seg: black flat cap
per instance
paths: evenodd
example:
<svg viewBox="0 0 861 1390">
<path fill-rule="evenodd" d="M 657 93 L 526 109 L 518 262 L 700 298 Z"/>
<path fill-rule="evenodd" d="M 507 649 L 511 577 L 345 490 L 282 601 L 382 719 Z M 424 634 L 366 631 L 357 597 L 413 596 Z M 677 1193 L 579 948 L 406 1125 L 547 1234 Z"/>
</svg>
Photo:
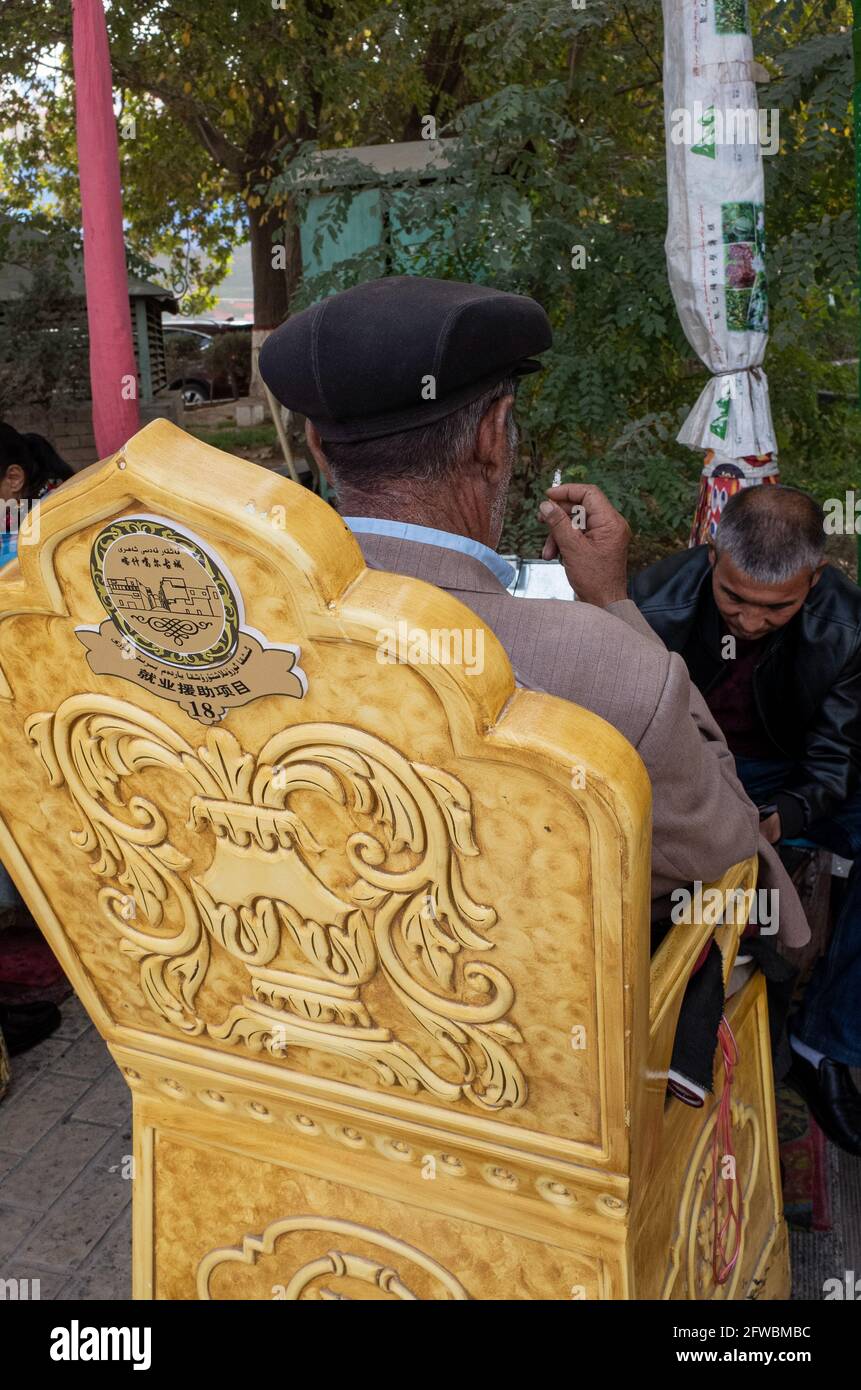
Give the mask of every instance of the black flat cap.
<svg viewBox="0 0 861 1390">
<path fill-rule="evenodd" d="M 552 332 L 545 310 L 531 298 L 478 285 L 420 277 L 403 276 L 378 279 L 331 296 L 287 320 L 265 341 L 259 356 L 259 374 L 280 403 L 309 417 L 325 440 L 354 441 L 379 437 L 431 424 L 472 401 L 506 377 L 522 375 L 541 368 L 532 356 L 551 347 Z"/>
</svg>

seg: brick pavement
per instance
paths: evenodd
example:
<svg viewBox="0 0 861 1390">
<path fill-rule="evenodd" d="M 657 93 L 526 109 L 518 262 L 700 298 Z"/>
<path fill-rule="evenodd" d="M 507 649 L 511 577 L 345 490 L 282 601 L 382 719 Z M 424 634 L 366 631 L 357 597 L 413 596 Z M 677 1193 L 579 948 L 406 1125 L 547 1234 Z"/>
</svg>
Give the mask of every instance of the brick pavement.
<svg viewBox="0 0 861 1390">
<path fill-rule="evenodd" d="M 12 1060 L 12 1086 L 0 1109 L 0 1279 L 39 1280 L 41 1299 L 128 1299 L 131 1295 L 131 1182 L 122 1174 L 131 1153 L 131 1101 L 128 1088 L 76 997 L 63 1003 L 60 1030 L 36 1048 Z"/>
</svg>

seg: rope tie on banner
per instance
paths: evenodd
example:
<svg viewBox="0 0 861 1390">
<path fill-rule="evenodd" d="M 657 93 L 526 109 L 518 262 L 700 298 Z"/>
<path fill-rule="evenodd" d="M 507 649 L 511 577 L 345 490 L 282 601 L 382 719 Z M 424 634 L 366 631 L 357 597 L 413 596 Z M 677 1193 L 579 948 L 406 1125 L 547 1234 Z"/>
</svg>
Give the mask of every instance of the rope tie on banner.
<svg viewBox="0 0 861 1390">
<path fill-rule="evenodd" d="M 723 1015 L 718 1030 L 718 1041 L 724 1068 L 724 1085 L 717 1111 L 712 1148 L 712 1191 L 714 1218 L 712 1269 L 716 1285 L 721 1286 L 727 1282 L 738 1260 L 741 1245 L 742 1223 L 741 1191 L 736 1174 L 736 1165 L 732 1131 L 732 1084 L 739 1057 L 737 1045 L 728 1021 Z M 720 1220 L 719 1181 L 725 1183 L 726 1213 Z M 724 1177 L 719 1171 L 729 1157 L 729 1176 Z"/>
</svg>

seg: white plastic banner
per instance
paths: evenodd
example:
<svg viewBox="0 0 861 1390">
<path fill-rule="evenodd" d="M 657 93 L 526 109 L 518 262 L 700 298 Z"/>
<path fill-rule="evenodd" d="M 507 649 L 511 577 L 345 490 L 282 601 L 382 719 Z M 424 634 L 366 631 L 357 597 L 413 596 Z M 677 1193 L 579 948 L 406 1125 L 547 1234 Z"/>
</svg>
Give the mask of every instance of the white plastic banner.
<svg viewBox="0 0 861 1390">
<path fill-rule="evenodd" d="M 764 182 L 752 46 L 745 0 L 664 0 L 664 80 L 668 199 L 667 262 L 670 284 L 682 327 L 690 344 L 713 374 L 679 434 L 679 443 L 716 452 L 726 461 L 776 452 L 766 377 L 762 367 L 768 332 L 768 303 L 765 264 Z"/>
</svg>

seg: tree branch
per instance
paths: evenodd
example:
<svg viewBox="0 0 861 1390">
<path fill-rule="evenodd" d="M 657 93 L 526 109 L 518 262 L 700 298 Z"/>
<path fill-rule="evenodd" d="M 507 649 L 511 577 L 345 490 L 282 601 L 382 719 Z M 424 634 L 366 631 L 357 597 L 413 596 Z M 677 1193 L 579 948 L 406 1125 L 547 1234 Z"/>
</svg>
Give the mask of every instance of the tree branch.
<svg viewBox="0 0 861 1390">
<path fill-rule="evenodd" d="M 628 9 L 627 5 L 623 3 L 623 9 L 632 35 L 635 41 L 646 55 L 649 61 L 655 69 L 661 81 L 663 78 L 662 65 L 658 63 L 645 43 L 639 36 L 636 30 Z"/>
</svg>

